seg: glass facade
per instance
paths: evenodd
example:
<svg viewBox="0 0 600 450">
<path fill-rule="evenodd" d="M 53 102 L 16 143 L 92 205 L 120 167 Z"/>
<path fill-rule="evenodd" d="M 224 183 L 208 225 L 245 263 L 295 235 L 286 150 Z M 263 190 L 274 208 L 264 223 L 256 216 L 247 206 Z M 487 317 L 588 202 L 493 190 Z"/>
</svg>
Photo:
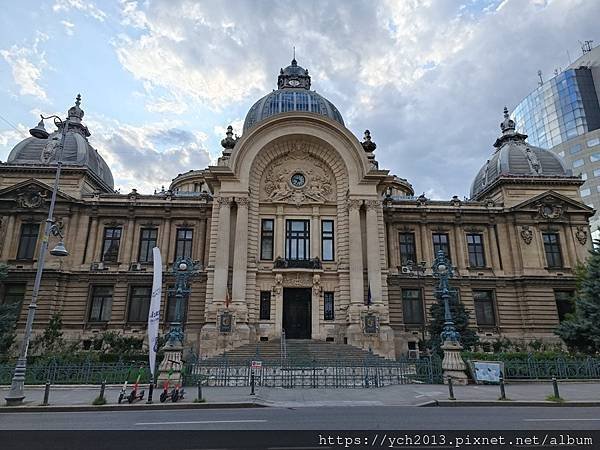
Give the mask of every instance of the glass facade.
<svg viewBox="0 0 600 450">
<path fill-rule="evenodd" d="M 528 96 L 515 108 L 513 115 L 519 131 L 528 134 L 528 143 L 542 148 L 549 149 L 568 140 L 585 133 L 600 128 L 600 109 L 597 95 L 594 88 L 591 70 L 587 68 L 567 69 L 555 77 L 546 81 Z"/>
</svg>

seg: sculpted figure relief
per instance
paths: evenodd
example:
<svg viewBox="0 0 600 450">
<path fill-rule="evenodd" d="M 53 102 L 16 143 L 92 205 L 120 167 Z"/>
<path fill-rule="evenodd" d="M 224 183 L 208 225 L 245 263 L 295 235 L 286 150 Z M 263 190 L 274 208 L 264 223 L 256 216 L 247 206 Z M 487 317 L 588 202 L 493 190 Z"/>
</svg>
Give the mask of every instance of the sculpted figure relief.
<svg viewBox="0 0 600 450">
<path fill-rule="evenodd" d="M 322 162 L 310 154 L 300 145 L 295 145 L 293 150 L 274 161 L 267 167 L 261 185 L 261 201 L 268 201 L 290 203 L 298 205 L 308 203 L 322 203 L 335 200 L 334 195 L 334 178 L 330 169 Z"/>
</svg>

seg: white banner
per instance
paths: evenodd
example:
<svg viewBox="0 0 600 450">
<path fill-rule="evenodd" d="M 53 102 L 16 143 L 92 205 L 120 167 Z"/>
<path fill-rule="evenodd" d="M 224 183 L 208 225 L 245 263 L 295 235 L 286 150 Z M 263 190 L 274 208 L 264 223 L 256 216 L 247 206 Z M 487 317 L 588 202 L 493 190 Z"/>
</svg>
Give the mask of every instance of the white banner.
<svg viewBox="0 0 600 450">
<path fill-rule="evenodd" d="M 152 376 L 154 380 L 157 348 L 158 342 L 157 343 L 160 317 L 160 311 L 162 284 L 162 263 L 160 251 L 158 247 L 153 247 L 153 262 L 154 266 L 152 292 L 149 310 L 148 321 L 149 364 Z"/>
</svg>

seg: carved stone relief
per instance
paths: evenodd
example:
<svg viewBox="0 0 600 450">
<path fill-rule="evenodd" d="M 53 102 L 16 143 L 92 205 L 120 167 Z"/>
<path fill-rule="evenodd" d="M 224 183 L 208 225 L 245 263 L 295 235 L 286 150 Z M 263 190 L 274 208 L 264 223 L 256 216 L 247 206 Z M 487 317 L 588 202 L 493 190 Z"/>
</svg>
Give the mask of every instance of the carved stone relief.
<svg viewBox="0 0 600 450">
<path fill-rule="evenodd" d="M 533 233 L 529 226 L 522 226 L 521 229 L 520 233 L 521 237 L 523 240 L 527 245 L 531 244 L 533 236 Z"/>
<path fill-rule="evenodd" d="M 317 296 L 320 296 L 323 289 L 321 285 L 320 275 L 316 273 L 313 277 L 313 294 Z"/>
<path fill-rule="evenodd" d="M 261 184 L 260 197 L 261 201 L 268 201 L 288 203 L 299 205 L 307 203 L 322 203 L 335 200 L 335 179 L 329 167 L 324 163 L 313 156 L 301 145 L 295 145 L 292 150 L 274 161 L 267 168 Z"/>
<path fill-rule="evenodd" d="M 549 197 L 543 200 L 545 201 L 535 204 L 538 211 L 538 216 L 542 218 L 551 220 L 558 219 L 562 217 L 564 213 L 564 206 L 562 202 L 556 201 L 553 197 Z"/>
<path fill-rule="evenodd" d="M 587 231 L 584 226 L 577 226 L 576 237 L 579 242 L 581 245 L 585 245 L 587 241 L 587 237 L 588 235 Z"/>
<path fill-rule="evenodd" d="M 17 194 L 16 202 L 18 207 L 26 209 L 32 209 L 41 207 L 44 203 L 47 197 L 47 193 L 38 189 L 39 188 L 30 187 L 22 191 Z"/>
</svg>

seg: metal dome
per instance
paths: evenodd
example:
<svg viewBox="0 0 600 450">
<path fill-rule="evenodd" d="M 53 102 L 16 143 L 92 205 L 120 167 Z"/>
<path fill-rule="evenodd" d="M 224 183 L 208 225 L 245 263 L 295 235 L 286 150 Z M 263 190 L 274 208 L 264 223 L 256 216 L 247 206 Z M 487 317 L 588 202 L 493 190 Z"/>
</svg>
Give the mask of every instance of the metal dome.
<svg viewBox="0 0 600 450">
<path fill-rule="evenodd" d="M 80 97 L 75 106 L 70 108 L 68 112 L 69 122 L 69 128 L 66 135 L 62 155 L 62 162 L 64 166 L 82 166 L 88 168 L 105 184 L 108 191 L 112 191 L 114 187 L 114 180 L 110 168 L 101 156 L 89 143 L 87 138 L 90 134 L 86 126 L 80 123 L 84 113 L 79 106 Z M 48 165 L 56 161 L 58 156 L 57 150 L 61 135 L 61 129 L 51 133 L 46 139 L 30 137 L 18 143 L 12 150 L 7 159 L 6 164 L 23 165 Z"/>
<path fill-rule="evenodd" d="M 252 106 L 246 116 L 243 128 L 244 133 L 258 123 L 276 114 L 295 111 L 316 113 L 330 118 L 344 125 L 343 119 L 337 108 L 329 101 L 315 91 L 310 90 L 311 81 L 307 70 L 298 65 L 294 58 L 289 66 L 281 69 L 278 78 L 278 89 L 261 98 Z"/>
<path fill-rule="evenodd" d="M 503 134 L 495 143 L 496 151 L 480 170 L 474 180 L 471 187 L 471 198 L 475 199 L 500 177 L 534 177 L 538 178 L 549 177 L 572 177 L 572 171 L 566 169 L 559 157 L 550 151 L 529 145 L 526 141 L 527 136 L 515 131 L 515 122 L 509 118 L 508 111 L 505 107 L 504 114 L 504 121 L 500 124 Z"/>
</svg>

